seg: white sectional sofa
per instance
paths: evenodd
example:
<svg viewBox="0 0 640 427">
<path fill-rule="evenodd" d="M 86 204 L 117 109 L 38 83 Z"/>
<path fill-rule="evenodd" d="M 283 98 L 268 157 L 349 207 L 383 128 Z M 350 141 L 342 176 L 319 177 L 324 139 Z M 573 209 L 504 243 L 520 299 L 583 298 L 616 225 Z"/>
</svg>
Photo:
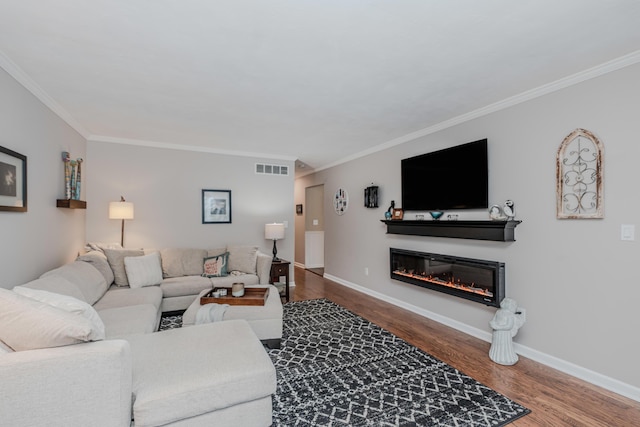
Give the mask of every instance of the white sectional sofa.
<svg viewBox="0 0 640 427">
<path fill-rule="evenodd" d="M 271 396 L 276 390 L 275 370 L 263 346 L 246 320 L 233 320 L 157 332 L 162 311 L 186 309 L 203 289 L 239 281 L 249 284 L 268 283 L 271 256 L 260 254 L 254 247 L 227 248 L 229 267 L 243 269 L 224 277 L 203 277 L 203 260 L 220 254 L 219 250 L 172 249 L 131 253 L 126 250 L 91 251 L 77 259 L 11 291 L 0 288 L 0 382 L 3 392 L 0 402 L 0 424 L 20 426 L 155 426 L 164 425 L 205 426 L 222 425 L 271 425 Z M 154 258 L 161 259 L 162 274 L 145 270 Z M 132 281 L 129 287 L 121 283 L 123 271 Z M 148 284 L 155 280 L 161 284 Z"/>
</svg>

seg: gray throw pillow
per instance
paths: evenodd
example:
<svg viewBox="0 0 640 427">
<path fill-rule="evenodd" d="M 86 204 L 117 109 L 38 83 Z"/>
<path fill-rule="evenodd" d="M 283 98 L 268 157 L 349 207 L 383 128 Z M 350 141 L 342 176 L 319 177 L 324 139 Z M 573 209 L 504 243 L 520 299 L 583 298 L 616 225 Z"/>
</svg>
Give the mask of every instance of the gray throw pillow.
<svg viewBox="0 0 640 427">
<path fill-rule="evenodd" d="M 227 250 L 229 254 L 228 265 L 229 271 L 238 271 L 250 274 L 256 274 L 257 270 L 256 269 L 257 256 L 258 248 L 250 246 L 229 246 Z"/>
<path fill-rule="evenodd" d="M 124 263 L 124 258 L 127 257 L 143 256 L 145 252 L 141 249 L 103 249 L 106 255 L 109 264 L 113 272 L 115 284 L 120 287 L 129 286 Z"/>
<path fill-rule="evenodd" d="M 110 286 L 114 281 L 114 275 L 110 265 L 109 264 L 106 255 L 101 251 L 96 251 L 94 250 L 82 255 L 77 258 L 78 261 L 83 261 L 88 263 L 97 269 L 104 277 L 108 286 Z"/>
</svg>

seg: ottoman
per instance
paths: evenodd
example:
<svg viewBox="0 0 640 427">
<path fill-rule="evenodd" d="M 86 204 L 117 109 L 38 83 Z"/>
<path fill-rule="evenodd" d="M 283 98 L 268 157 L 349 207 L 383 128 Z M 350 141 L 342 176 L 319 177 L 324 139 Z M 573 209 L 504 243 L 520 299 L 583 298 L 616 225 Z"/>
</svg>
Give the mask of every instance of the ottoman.
<svg viewBox="0 0 640 427">
<path fill-rule="evenodd" d="M 272 395 L 276 390 L 276 371 L 264 348 L 245 320 L 234 320 L 174 329 L 148 334 L 131 335 L 126 337 L 131 347 L 133 380 L 133 418 L 136 427 L 169 426 L 200 427 L 221 426 L 266 427 L 272 424 Z"/>
<path fill-rule="evenodd" d="M 247 321 L 259 339 L 270 348 L 280 348 L 283 326 L 283 309 L 279 293 L 276 287 L 272 285 L 249 285 L 245 288 L 269 288 L 269 294 L 264 306 L 229 305 L 223 317 L 223 321 L 229 320 L 242 319 Z M 210 290 L 208 289 L 201 292 L 183 314 L 183 327 L 194 325 L 197 312 L 200 308 L 200 297 L 206 294 Z"/>
</svg>

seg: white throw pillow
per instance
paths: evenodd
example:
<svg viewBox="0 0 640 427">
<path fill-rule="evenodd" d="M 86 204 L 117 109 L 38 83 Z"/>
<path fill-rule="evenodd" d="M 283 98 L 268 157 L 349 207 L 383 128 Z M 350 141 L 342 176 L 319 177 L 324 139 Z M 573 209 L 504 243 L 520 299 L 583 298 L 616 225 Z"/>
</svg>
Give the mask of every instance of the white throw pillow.
<svg viewBox="0 0 640 427">
<path fill-rule="evenodd" d="M 92 329 L 89 335 L 89 341 L 105 340 L 105 325 L 94 308 L 85 302 L 72 297 L 51 292 L 19 286 L 15 286 L 13 291 L 28 298 L 38 301 L 74 314 L 77 314 L 87 319 L 92 324 Z"/>
<path fill-rule="evenodd" d="M 0 288 L 0 339 L 9 347 L 16 351 L 63 346 L 88 341 L 92 330 L 91 323 L 84 317 L 23 296 L 8 289 Z"/>
<path fill-rule="evenodd" d="M 154 252 L 147 255 L 134 257 L 124 257 L 124 263 L 128 281 L 131 288 L 139 288 L 147 286 L 159 285 L 163 279 L 160 255 L 158 252 Z"/>
</svg>

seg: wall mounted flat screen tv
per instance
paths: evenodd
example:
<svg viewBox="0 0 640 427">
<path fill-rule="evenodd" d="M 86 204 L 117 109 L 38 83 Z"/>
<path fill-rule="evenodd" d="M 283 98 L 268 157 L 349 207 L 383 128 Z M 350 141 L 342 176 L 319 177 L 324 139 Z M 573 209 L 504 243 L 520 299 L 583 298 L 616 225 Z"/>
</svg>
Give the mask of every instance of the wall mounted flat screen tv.
<svg viewBox="0 0 640 427">
<path fill-rule="evenodd" d="M 488 170 L 487 139 L 481 140 L 401 160 L 402 208 L 406 211 L 437 211 L 461 209 L 484 209 L 488 207 Z"/>
</svg>

